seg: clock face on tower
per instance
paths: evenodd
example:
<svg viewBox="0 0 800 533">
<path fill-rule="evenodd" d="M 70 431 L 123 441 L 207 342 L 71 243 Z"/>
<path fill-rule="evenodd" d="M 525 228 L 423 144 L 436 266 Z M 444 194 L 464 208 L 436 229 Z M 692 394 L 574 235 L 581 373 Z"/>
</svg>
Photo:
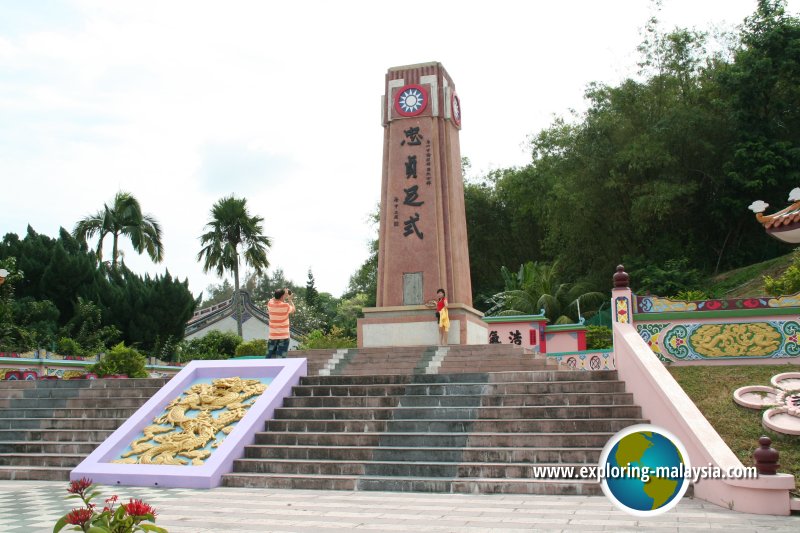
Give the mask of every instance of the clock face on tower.
<svg viewBox="0 0 800 533">
<path fill-rule="evenodd" d="M 453 120 L 456 125 L 460 127 L 461 123 L 461 108 L 460 99 L 454 91 L 451 96 L 451 107 Z"/>
<path fill-rule="evenodd" d="M 421 114 L 427 107 L 429 97 L 426 89 L 419 85 L 406 85 L 396 92 L 394 106 L 396 112 L 403 117 L 412 117 Z"/>
</svg>

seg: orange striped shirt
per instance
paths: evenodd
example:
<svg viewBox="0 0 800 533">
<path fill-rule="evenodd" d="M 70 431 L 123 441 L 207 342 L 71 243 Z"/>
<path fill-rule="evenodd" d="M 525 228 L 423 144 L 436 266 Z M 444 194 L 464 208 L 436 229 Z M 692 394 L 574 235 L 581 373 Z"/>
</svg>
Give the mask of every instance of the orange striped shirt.
<svg viewBox="0 0 800 533">
<path fill-rule="evenodd" d="M 289 314 L 294 312 L 295 308 L 292 303 L 280 301 L 273 298 L 268 302 L 269 326 L 269 339 L 288 339 L 290 336 L 290 331 Z"/>
</svg>

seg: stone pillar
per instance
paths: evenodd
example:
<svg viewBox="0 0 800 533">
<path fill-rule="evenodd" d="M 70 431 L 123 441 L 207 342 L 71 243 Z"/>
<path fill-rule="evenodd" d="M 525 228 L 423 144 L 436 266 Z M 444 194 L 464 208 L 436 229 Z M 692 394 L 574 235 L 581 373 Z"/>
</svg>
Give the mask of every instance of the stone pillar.
<svg viewBox="0 0 800 533">
<path fill-rule="evenodd" d="M 634 299 L 633 301 L 633 294 L 629 286 L 630 278 L 628 274 L 624 271 L 623 265 L 618 265 L 615 273 L 613 277 L 612 303 L 612 316 L 614 322 L 632 324 Z"/>
<path fill-rule="evenodd" d="M 461 109 L 453 81 L 439 62 L 390 68 L 387 73 L 381 109 L 384 139 L 377 291 L 377 307 L 364 309 L 365 317 L 359 321 L 358 334 L 359 346 L 383 346 L 436 344 L 438 337 L 433 311 L 422 304 L 434 298 L 439 287 L 446 290 L 451 324 L 449 343 L 454 344 L 484 344 L 488 342 L 486 326 L 481 320 L 483 314 L 473 309 L 459 140 Z"/>
</svg>

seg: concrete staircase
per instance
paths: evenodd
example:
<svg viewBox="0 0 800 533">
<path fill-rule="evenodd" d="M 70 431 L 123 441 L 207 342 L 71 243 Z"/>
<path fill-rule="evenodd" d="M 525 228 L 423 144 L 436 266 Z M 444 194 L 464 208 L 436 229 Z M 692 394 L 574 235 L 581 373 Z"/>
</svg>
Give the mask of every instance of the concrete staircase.
<svg viewBox="0 0 800 533">
<path fill-rule="evenodd" d="M 393 374 L 378 375 L 367 373 L 367 365 L 345 367 L 356 375 L 311 376 L 303 379 L 256 440 L 223 481 L 226 486 L 313 489 L 376 490 L 478 493 L 601 494 L 599 483 L 560 472 L 545 480 L 534 468 L 549 466 L 575 467 L 596 466 L 603 446 L 617 430 L 643 421 L 640 408 L 635 405 L 614 371 L 589 372 L 529 369 L 525 371 L 435 374 L 410 373 L 404 350 L 395 352 L 402 363 L 389 367 Z M 521 365 L 523 359 L 530 368 L 548 363 L 520 355 L 518 362 L 505 363 L 478 349 L 460 346 L 461 357 L 443 361 L 453 369 L 478 368 L 485 369 Z M 359 350 L 359 355 L 370 354 L 364 360 L 379 364 L 378 352 Z"/>
<path fill-rule="evenodd" d="M 167 379 L 104 379 L 91 380 L 0 381 L 0 480 L 68 480 L 69 472 L 166 383 Z"/>
<path fill-rule="evenodd" d="M 478 372 L 528 371 L 559 368 L 557 362 L 546 357 L 528 352 L 521 346 L 507 345 L 491 345 L 467 346 L 410 346 L 406 347 L 342 349 L 295 351 L 288 353 L 290 357 L 307 357 L 308 376 L 323 375 L 399 375 Z"/>
</svg>

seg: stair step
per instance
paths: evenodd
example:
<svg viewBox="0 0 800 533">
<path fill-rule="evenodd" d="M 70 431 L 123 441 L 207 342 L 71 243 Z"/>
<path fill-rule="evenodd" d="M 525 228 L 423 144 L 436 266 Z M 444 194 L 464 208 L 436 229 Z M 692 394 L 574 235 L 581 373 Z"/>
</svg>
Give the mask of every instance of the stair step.
<svg viewBox="0 0 800 533">
<path fill-rule="evenodd" d="M 282 474 L 278 475 L 235 473 L 223 476 L 223 485 L 231 487 L 300 489 L 313 490 L 343 490 L 460 493 L 531 494 L 554 495 L 598 495 L 602 494 L 599 484 L 593 481 L 573 480 L 562 482 L 547 480 L 483 479 L 461 479 L 445 480 L 434 478 L 412 477 L 402 478 L 379 476 L 314 476 Z"/>
<path fill-rule="evenodd" d="M 528 381 L 538 382 L 545 381 L 600 381 L 608 379 L 617 379 L 617 371 L 581 371 L 548 370 L 544 371 L 448 374 L 391 375 L 337 376 L 310 376 L 301 378 L 301 385 L 371 385 L 427 383 L 488 383 L 491 378 L 493 383 L 501 382 Z"/>
<path fill-rule="evenodd" d="M 504 407 L 542 406 L 633 405 L 632 393 L 567 393 L 558 395 L 548 394 L 540 394 L 478 395 L 431 395 L 361 396 L 313 396 L 287 397 L 284 402 L 284 408 L 314 408 L 359 407 L 376 408 L 409 407 L 456 407 L 461 406 Z"/>
<path fill-rule="evenodd" d="M 555 433 L 491 433 L 485 434 L 473 433 L 469 434 L 461 433 L 407 432 L 401 433 L 367 432 L 258 432 L 255 437 L 255 445 L 306 446 L 391 446 L 451 447 L 456 446 L 462 447 L 467 445 L 480 447 L 493 446 L 497 448 L 526 446 L 535 447 L 603 447 L 615 432 Z"/>
<path fill-rule="evenodd" d="M 63 419 L 42 417 L 43 418 L 0 418 L 0 430 L 8 430 L 13 429 L 17 430 L 28 429 L 63 429 L 67 430 L 86 429 L 108 429 L 113 430 L 119 427 L 127 418 L 67 418 Z"/>
<path fill-rule="evenodd" d="M 284 420 L 270 420 L 266 422 L 266 431 L 303 431 L 364 432 L 379 431 L 384 432 L 390 430 L 394 432 L 447 432 L 466 433 L 485 432 L 496 433 L 520 432 L 524 433 L 564 431 L 577 432 L 604 432 L 608 431 L 615 432 L 634 424 L 646 422 L 639 418 L 613 418 L 591 419 L 582 418 L 580 419 L 537 419 L 471 420 L 448 419 L 434 420 L 315 420 L 302 419 Z"/>
<path fill-rule="evenodd" d="M 459 420 L 549 419 L 572 418 L 632 418 L 642 416 L 640 407 L 632 405 L 582 405 L 578 406 L 545 406 L 459 407 L 414 407 L 392 408 L 354 407 L 329 407 L 322 409 L 293 407 L 287 408 L 279 408 L 275 410 L 275 420 L 292 420 L 296 419 L 311 420 L 390 420 L 394 421 L 407 420 L 438 420 L 442 419 Z"/>
<path fill-rule="evenodd" d="M 624 381 L 556 381 L 549 382 L 475 383 L 425 384 L 368 385 L 327 384 L 323 385 L 302 385 L 293 388 L 293 396 L 399 396 L 424 395 L 432 396 L 441 395 L 475 395 L 488 394 L 492 395 L 521 394 L 530 395 L 534 394 L 591 393 L 624 393 Z"/>
<path fill-rule="evenodd" d="M 105 408 L 90 407 L 82 408 L 68 408 L 20 408 L 0 409 L 0 420 L 28 418 L 34 419 L 43 418 L 74 419 L 101 418 L 119 418 L 126 419 L 132 415 L 138 408 L 119 408 L 115 407 Z"/>
<path fill-rule="evenodd" d="M 93 451 L 97 446 L 99 442 L 80 442 L 36 441 L 32 442 L 24 441 L 0 441 L 0 453 L 19 454 L 81 454 L 85 457 Z"/>
<path fill-rule="evenodd" d="M 62 468 L 58 467 L 36 467 L 28 466 L 20 467 L 0 466 L 0 480 L 26 480 L 49 481 L 65 481 L 69 480 L 69 475 L 73 467 Z"/>
<path fill-rule="evenodd" d="M 341 460 L 259 459 L 245 458 L 234 460 L 234 471 L 239 472 L 278 474 L 335 475 L 354 475 L 359 476 L 368 475 L 410 477 L 444 477 L 536 479 L 542 476 L 537 474 L 537 469 L 551 467 L 561 469 L 565 476 L 550 479 L 576 479 L 581 467 L 587 465 L 576 463 L 534 464 L 530 463 L 446 462 L 414 461 L 368 461 L 358 462 Z M 573 469 L 574 478 L 566 477 L 567 469 Z"/>
<path fill-rule="evenodd" d="M 47 467 L 74 468 L 87 456 L 83 454 L 55 454 L 33 453 L 0 453 L 0 466 L 21 467 Z"/>
<path fill-rule="evenodd" d="M 110 398 L 115 400 L 119 398 L 139 398 L 148 399 L 158 391 L 161 387 L 95 388 L 50 388 L 40 389 L 36 388 L 28 389 L 5 389 L 0 385 L 0 398 L 4 398 L 7 393 L 15 392 L 14 398 L 27 399 L 69 399 Z"/>
<path fill-rule="evenodd" d="M 45 397 L 33 398 L 20 398 L 7 400 L 7 405 L 0 404 L 4 408 L 17 410 L 34 409 L 83 409 L 87 402 L 96 402 L 100 407 L 113 405 L 113 408 L 130 408 L 137 409 L 146 402 L 149 397 L 139 397 L 135 396 L 127 397 L 116 396 L 112 397 L 108 397 L 88 398 L 81 396 L 80 397 L 58 398 L 49 398 Z M 0 409 L 0 412 L 5 412 L 5 409 Z M 97 408 L 96 405 L 91 408 Z"/>
<path fill-rule="evenodd" d="M 391 446 L 307 446 L 253 445 L 246 448 L 245 459 L 282 459 L 352 461 L 420 461 L 482 463 L 597 463 L 603 449 L 599 447 L 593 448 L 550 448 L 516 447 L 497 448 L 493 447 L 429 447 L 415 446 L 411 447 Z"/>
<path fill-rule="evenodd" d="M 100 443 L 113 433 L 113 429 L 33 429 L 18 428 L 10 429 L 0 430 L 0 442 L 28 441 L 29 442 L 39 441 L 56 442 L 95 442 Z"/>
</svg>

